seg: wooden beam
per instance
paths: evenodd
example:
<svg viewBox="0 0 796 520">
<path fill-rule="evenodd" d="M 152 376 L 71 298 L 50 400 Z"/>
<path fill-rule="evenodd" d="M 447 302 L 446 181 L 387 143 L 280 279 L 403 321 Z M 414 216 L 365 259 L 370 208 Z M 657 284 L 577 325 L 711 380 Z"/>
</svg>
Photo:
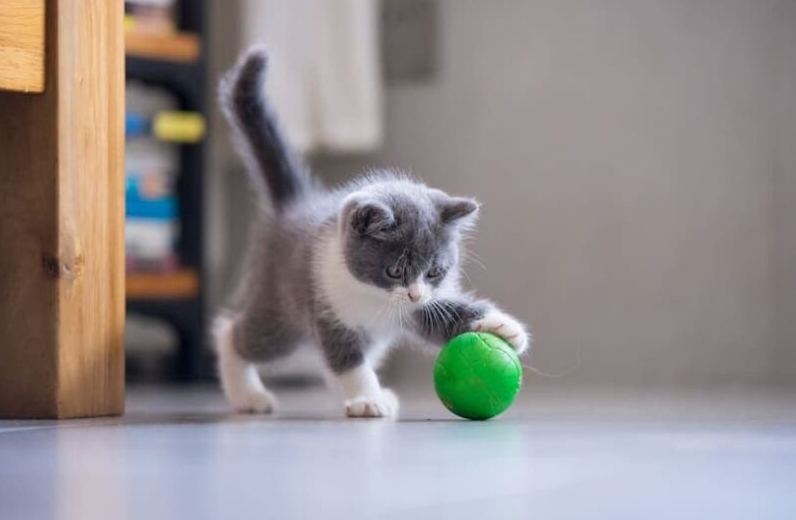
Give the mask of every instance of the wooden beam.
<svg viewBox="0 0 796 520">
<path fill-rule="evenodd" d="M 45 0 L 0 0 L 0 89 L 28 92 L 42 92 L 44 87 L 45 11 Z"/>
<path fill-rule="evenodd" d="M 46 0 L 46 41 L 45 88 L 42 96 L 0 92 L 0 258 L 0 417 L 65 418 L 123 413 L 124 400 L 124 364 L 123 341 L 124 315 L 123 172 L 124 63 L 122 19 L 122 2 L 102 0 L 61 1 Z"/>
</svg>

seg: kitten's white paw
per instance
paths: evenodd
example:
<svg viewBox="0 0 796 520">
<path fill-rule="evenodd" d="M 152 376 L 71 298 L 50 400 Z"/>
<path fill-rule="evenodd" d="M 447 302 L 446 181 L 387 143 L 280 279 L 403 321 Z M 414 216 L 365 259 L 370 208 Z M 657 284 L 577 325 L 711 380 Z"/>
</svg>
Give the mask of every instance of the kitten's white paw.
<svg viewBox="0 0 796 520">
<path fill-rule="evenodd" d="M 225 388 L 226 397 L 232 406 L 237 412 L 246 413 L 272 413 L 276 408 L 277 402 L 275 396 L 261 384 L 259 385 L 243 385 L 239 387 Z"/>
<path fill-rule="evenodd" d="M 346 402 L 346 413 L 348 417 L 390 418 L 394 418 L 398 415 L 399 407 L 399 400 L 392 390 L 388 389 L 382 389 L 380 395 L 376 397 L 366 396 L 357 397 Z"/>
<path fill-rule="evenodd" d="M 524 325 L 511 316 L 499 310 L 491 310 L 482 318 L 471 323 L 471 330 L 476 331 L 488 332 L 496 335 L 507 341 L 514 349 L 518 354 L 522 354 L 529 348 L 531 341 L 531 337 Z"/>
</svg>

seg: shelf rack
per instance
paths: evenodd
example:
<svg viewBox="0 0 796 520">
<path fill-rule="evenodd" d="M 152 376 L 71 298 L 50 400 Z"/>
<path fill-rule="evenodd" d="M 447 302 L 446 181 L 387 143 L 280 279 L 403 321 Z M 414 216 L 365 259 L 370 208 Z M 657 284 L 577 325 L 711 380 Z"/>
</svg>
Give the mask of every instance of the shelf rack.
<svg viewBox="0 0 796 520">
<path fill-rule="evenodd" d="M 211 374 L 207 348 L 204 300 L 203 208 L 203 183 L 207 137 L 202 142 L 180 145 L 180 169 L 177 179 L 176 192 L 179 202 L 180 237 L 177 249 L 182 269 L 175 274 L 165 275 L 130 275 L 127 284 L 127 312 L 164 320 L 176 330 L 179 343 L 177 355 L 169 372 L 176 380 L 194 380 L 207 377 Z M 206 46 L 205 14 L 206 2 L 202 0 L 178 0 L 180 32 L 174 35 L 152 39 L 147 36 L 126 34 L 126 77 L 170 90 L 179 100 L 180 109 L 206 114 Z"/>
<path fill-rule="evenodd" d="M 176 272 L 164 274 L 156 273 L 139 273 L 128 275 L 126 281 L 126 294 L 128 299 L 191 299 L 197 294 L 199 283 L 198 273 L 191 269 L 181 269 Z"/>
<path fill-rule="evenodd" d="M 125 46 L 127 56 L 131 56 L 146 59 L 187 63 L 195 62 L 201 54 L 201 43 L 199 38 L 196 34 L 187 32 L 179 32 L 172 35 L 148 35 L 128 31 L 125 35 Z"/>
</svg>

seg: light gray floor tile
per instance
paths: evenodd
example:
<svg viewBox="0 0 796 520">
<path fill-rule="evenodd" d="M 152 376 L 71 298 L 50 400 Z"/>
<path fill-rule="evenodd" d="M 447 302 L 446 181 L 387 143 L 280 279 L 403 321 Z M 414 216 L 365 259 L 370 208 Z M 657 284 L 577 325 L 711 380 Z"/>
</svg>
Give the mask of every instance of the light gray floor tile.
<svg viewBox="0 0 796 520">
<path fill-rule="evenodd" d="M 796 518 L 796 396 L 793 392 L 702 390 L 649 393 L 590 390 L 526 389 L 520 402 L 507 414 L 494 421 L 476 423 L 454 419 L 423 387 L 405 396 L 402 422 L 343 420 L 335 400 L 320 391 L 282 393 L 282 410 L 274 417 L 240 416 L 230 414 L 215 388 L 179 389 L 131 389 L 126 417 L 59 422 L 0 421 L 0 519 L 97 519 L 372 518 L 451 519 L 578 518 Z"/>
</svg>

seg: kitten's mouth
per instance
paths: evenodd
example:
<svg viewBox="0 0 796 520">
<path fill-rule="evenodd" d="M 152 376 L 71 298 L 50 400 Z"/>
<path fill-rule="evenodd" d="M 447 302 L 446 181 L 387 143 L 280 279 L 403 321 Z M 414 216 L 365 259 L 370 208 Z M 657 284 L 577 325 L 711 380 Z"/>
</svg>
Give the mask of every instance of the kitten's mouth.
<svg viewBox="0 0 796 520">
<path fill-rule="evenodd" d="M 409 295 L 401 294 L 395 294 L 393 297 L 393 301 L 398 304 L 406 307 L 413 308 L 421 307 L 430 301 L 432 299 L 429 297 L 421 297 L 417 299 L 413 299 Z"/>
</svg>

